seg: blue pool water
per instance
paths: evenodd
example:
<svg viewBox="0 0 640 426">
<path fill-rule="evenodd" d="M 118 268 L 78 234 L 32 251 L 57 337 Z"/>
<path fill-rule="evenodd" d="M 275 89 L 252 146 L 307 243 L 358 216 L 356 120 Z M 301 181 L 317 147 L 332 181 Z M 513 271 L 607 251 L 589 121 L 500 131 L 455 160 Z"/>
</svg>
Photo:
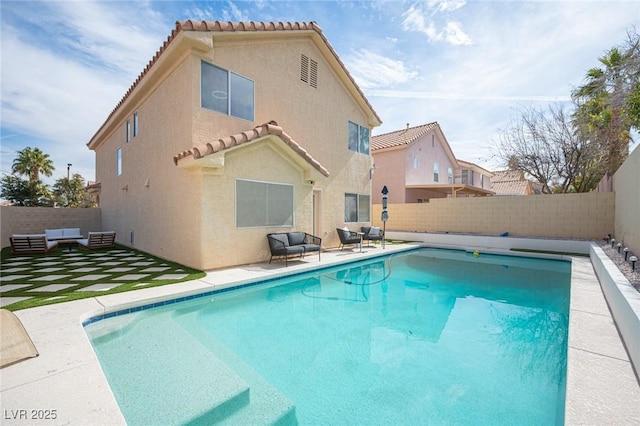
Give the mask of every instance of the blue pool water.
<svg viewBox="0 0 640 426">
<path fill-rule="evenodd" d="M 463 251 L 423 249 L 317 271 L 236 290 L 93 322 L 85 327 L 122 411 L 129 424 L 209 424 L 217 422 L 232 424 L 451 424 L 563 424 L 567 351 L 570 274 L 570 262 L 482 254 L 478 257 Z"/>
</svg>

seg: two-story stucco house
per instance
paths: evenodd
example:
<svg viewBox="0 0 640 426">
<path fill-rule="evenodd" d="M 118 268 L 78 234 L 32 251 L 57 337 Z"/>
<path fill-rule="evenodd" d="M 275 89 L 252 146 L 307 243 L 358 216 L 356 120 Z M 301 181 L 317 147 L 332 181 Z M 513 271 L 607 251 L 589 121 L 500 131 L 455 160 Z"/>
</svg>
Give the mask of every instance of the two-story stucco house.
<svg viewBox="0 0 640 426">
<path fill-rule="evenodd" d="M 381 124 L 380 119 L 316 23 L 248 23 L 181 21 L 87 145 L 95 151 L 103 229 L 116 230 L 118 242 L 195 268 L 210 269 L 262 261 L 270 258 L 266 233 L 295 230 L 321 236 L 324 248 L 339 245 L 335 228 L 346 224 L 355 228 L 370 223 L 371 194 L 369 137 L 371 129 Z"/>
<path fill-rule="evenodd" d="M 424 202 L 432 198 L 441 198 L 463 196 L 479 196 L 490 195 L 490 172 L 470 163 L 463 162 L 456 159 L 446 138 L 437 122 L 411 127 L 407 124 L 407 128 L 371 137 L 371 150 L 374 162 L 372 195 L 375 204 L 381 202 L 380 188 L 387 186 L 389 203 L 411 203 Z"/>
</svg>

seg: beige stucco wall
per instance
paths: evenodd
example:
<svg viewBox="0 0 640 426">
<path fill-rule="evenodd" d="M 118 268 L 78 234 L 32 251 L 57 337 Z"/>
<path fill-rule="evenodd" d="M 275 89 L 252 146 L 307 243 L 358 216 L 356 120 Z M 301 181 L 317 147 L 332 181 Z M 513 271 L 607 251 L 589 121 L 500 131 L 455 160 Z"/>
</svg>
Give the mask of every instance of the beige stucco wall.
<svg viewBox="0 0 640 426">
<path fill-rule="evenodd" d="M 585 193 L 542 196 L 534 197 L 484 197 L 445 199 L 433 199 L 427 204 L 393 204 L 389 206 L 389 220 L 386 224 L 386 229 L 400 231 L 470 233 L 481 234 L 500 234 L 507 231 L 512 236 L 594 239 L 602 238 L 614 230 L 614 207 L 616 196 L 612 193 Z M 373 221 L 376 226 L 382 226 L 380 219 L 381 206 L 376 204 L 373 208 Z"/>
<path fill-rule="evenodd" d="M 101 209 L 71 208 L 50 208 L 28 207 L 0 206 L 0 213 L 1 239 L 2 247 L 10 246 L 10 240 L 9 239 L 12 234 L 44 233 L 44 229 L 75 228 L 79 227 L 82 234 L 86 236 L 88 232 L 106 230 L 101 227 Z"/>
<path fill-rule="evenodd" d="M 323 240 L 323 248 L 339 245 L 335 227 L 344 226 L 344 193 L 370 194 L 371 183 L 369 178 L 370 156 L 348 150 L 348 121 L 370 127 L 372 117 L 354 99 L 329 63 L 324 61 L 320 47 L 309 37 L 276 37 L 270 40 L 258 40 L 259 34 L 243 34 L 241 43 L 227 40 L 227 35 L 194 32 L 180 34 L 147 76 L 103 129 L 96 144 L 96 176 L 102 187 L 101 202 L 103 226 L 117 230 L 118 242 L 197 268 L 210 269 L 265 260 L 268 256 L 267 233 L 279 230 L 267 228 L 248 230 L 235 228 L 235 178 L 294 183 L 296 204 L 294 229 L 311 233 L 313 229 L 313 190 L 318 195 L 321 207 L 317 233 Z M 174 166 L 173 156 L 192 147 L 245 131 L 273 119 L 297 142 L 331 172 L 329 178 L 316 179 L 313 186 L 303 179 L 300 167 L 268 147 L 241 147 L 224 153 L 224 168 L 218 169 L 205 167 L 185 168 Z M 251 122 L 200 108 L 200 72 L 202 59 L 253 80 L 255 87 L 255 120 Z M 318 89 L 300 81 L 300 56 L 301 52 L 318 62 Z M 138 110 L 141 133 L 126 144 L 124 121 Z M 115 152 L 119 146 L 123 151 L 123 174 L 115 177 L 116 161 Z M 350 227 L 357 228 L 367 223 L 348 223 Z"/>
<path fill-rule="evenodd" d="M 615 200 L 615 238 L 621 241 L 627 246 L 636 254 L 640 253 L 640 149 L 636 148 L 614 175 L 613 182 L 613 187 L 616 195 Z"/>
</svg>

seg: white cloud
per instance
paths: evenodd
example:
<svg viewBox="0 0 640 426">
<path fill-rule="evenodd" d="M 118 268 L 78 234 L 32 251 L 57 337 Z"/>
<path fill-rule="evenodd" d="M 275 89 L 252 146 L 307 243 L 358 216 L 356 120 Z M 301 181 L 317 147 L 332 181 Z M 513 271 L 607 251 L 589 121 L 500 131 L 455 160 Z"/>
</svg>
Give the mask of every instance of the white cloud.
<svg viewBox="0 0 640 426">
<path fill-rule="evenodd" d="M 460 23 L 451 21 L 447 23 L 440 35 L 440 37 L 449 43 L 455 45 L 468 45 L 472 44 L 471 38 L 463 31 Z"/>
<path fill-rule="evenodd" d="M 346 59 L 347 67 L 360 87 L 364 89 L 384 87 L 392 87 L 399 84 L 408 82 L 417 77 L 418 73 L 408 69 L 403 62 L 382 56 L 365 49 L 355 51 Z"/>
<path fill-rule="evenodd" d="M 460 22 L 452 21 L 446 21 L 442 24 L 436 22 L 432 19 L 428 18 L 424 12 L 413 4 L 403 15 L 402 29 L 406 31 L 420 32 L 426 35 L 429 41 L 436 42 L 441 40 L 453 45 L 468 45 L 472 44 L 472 40 L 470 36 L 465 33 Z M 436 11 L 431 15 L 434 16 L 441 11 L 452 11 L 461 8 L 467 2 L 444 2 L 436 4 Z"/>
<path fill-rule="evenodd" d="M 223 16 L 224 20 L 229 21 L 249 21 L 251 20 L 246 13 L 241 10 L 234 2 L 228 1 L 228 9 L 223 10 Z"/>
<path fill-rule="evenodd" d="M 464 0 L 454 0 L 452 1 L 430 1 L 429 6 L 434 8 L 438 11 L 442 12 L 449 11 L 453 11 L 461 8 L 468 3 Z"/>
</svg>

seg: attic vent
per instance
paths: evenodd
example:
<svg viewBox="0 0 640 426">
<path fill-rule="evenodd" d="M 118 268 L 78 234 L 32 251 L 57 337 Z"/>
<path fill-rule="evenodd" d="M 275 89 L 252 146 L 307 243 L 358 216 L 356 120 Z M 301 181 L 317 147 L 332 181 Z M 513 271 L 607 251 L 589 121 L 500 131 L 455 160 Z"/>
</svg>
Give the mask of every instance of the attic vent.
<svg viewBox="0 0 640 426">
<path fill-rule="evenodd" d="M 306 83 L 310 84 L 311 87 L 317 88 L 318 76 L 318 63 L 314 60 L 303 54 L 301 55 L 300 80 Z"/>
<path fill-rule="evenodd" d="M 316 61 L 312 60 L 310 60 L 310 85 L 315 88 L 317 88 L 318 76 L 318 65 Z"/>
<path fill-rule="evenodd" d="M 308 83 L 309 81 L 309 59 L 306 55 L 302 54 L 301 55 L 301 65 L 300 78 L 302 82 Z"/>
</svg>

